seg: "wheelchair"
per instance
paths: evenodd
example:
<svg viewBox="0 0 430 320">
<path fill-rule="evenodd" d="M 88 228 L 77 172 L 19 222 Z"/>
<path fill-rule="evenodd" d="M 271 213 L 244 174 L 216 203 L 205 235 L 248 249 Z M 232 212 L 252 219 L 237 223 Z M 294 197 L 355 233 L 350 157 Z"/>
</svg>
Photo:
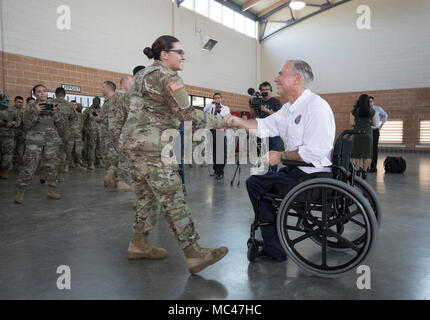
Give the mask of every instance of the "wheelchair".
<svg viewBox="0 0 430 320">
<path fill-rule="evenodd" d="M 257 200 L 271 202 L 276 215 L 276 228 L 280 242 L 289 257 L 301 268 L 319 277 L 332 278 L 342 277 L 351 272 L 366 261 L 375 246 L 381 220 L 381 209 L 379 200 L 373 188 L 356 174 L 356 169 L 350 160 L 352 148 L 352 135 L 365 133 L 358 130 L 347 130 L 342 132 L 336 140 L 332 159 L 331 172 L 321 172 L 310 174 L 306 178 L 289 185 L 277 185 Z M 248 247 L 248 259 L 251 263 L 257 258 L 259 247 L 263 246 L 264 242 L 256 239 L 255 234 L 259 227 L 275 224 L 259 221 L 257 212 L 251 227 L 251 235 L 247 243 Z M 284 165 L 313 167 L 305 162 L 290 161 L 283 161 Z"/>
</svg>

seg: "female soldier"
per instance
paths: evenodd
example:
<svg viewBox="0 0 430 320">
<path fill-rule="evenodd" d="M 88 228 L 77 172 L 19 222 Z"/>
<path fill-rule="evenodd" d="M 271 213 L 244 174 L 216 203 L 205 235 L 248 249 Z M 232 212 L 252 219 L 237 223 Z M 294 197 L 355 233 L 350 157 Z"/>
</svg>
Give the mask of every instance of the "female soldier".
<svg viewBox="0 0 430 320">
<path fill-rule="evenodd" d="M 230 115 L 223 118 L 209 115 L 193 108 L 183 82 L 176 71 L 182 70 L 185 56 L 181 43 L 174 37 L 165 35 L 158 38 L 151 47 L 144 48 L 144 52 L 147 57 L 155 60 L 153 64 L 135 76 L 130 91 L 130 111 L 122 132 L 123 149 L 127 157 L 135 185 L 135 190 L 138 200 L 135 221 L 133 227 L 134 235 L 128 249 L 128 259 L 158 259 L 166 256 L 166 250 L 151 246 L 147 241 L 147 235 L 156 223 L 161 205 L 166 213 L 166 219 L 179 244 L 184 253 L 190 273 L 196 273 L 222 259 L 227 254 L 228 249 L 224 247 L 211 250 L 200 247 L 196 242 L 199 238 L 194 226 L 189 210 L 185 202 L 177 164 L 166 164 L 161 152 L 168 142 L 160 139 L 162 132 L 167 129 L 178 128 L 178 122 L 191 121 L 196 128 L 203 127 L 209 129 L 225 127 L 225 121 Z"/>
</svg>

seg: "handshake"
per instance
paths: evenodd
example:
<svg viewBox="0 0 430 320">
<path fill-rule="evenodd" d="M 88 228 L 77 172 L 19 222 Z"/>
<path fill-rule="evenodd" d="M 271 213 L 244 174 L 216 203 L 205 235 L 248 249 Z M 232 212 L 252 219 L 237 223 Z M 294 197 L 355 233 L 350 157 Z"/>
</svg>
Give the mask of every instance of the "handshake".
<svg viewBox="0 0 430 320">
<path fill-rule="evenodd" d="M 226 127 L 230 128 L 233 127 L 240 127 L 241 125 L 241 121 L 242 119 L 229 113 L 230 114 L 225 115 L 224 118 L 226 125 Z"/>
</svg>

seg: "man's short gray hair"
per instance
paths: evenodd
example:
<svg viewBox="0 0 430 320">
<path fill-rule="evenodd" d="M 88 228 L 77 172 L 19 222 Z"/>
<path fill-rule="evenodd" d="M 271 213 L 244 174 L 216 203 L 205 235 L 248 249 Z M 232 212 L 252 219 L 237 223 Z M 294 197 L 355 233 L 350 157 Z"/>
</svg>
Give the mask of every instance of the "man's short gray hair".
<svg viewBox="0 0 430 320">
<path fill-rule="evenodd" d="M 289 60 L 292 69 L 296 74 L 299 73 L 302 75 L 303 82 L 303 86 L 307 89 L 311 89 L 314 78 L 314 76 L 311 68 L 309 64 L 306 62 L 302 60 Z"/>
</svg>

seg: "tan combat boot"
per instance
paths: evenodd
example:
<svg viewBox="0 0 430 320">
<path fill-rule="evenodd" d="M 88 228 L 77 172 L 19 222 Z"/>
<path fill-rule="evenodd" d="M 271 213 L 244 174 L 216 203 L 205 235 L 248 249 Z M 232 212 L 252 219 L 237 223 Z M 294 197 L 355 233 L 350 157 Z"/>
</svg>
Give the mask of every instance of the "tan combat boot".
<svg viewBox="0 0 430 320">
<path fill-rule="evenodd" d="M 137 208 L 137 201 L 133 202 L 133 203 L 132 205 L 135 211 Z"/>
<path fill-rule="evenodd" d="M 119 181 L 117 184 L 117 191 L 120 192 L 132 192 L 133 190 L 134 189 L 123 181 Z"/>
<path fill-rule="evenodd" d="M 66 164 L 64 166 L 64 173 L 68 173 L 69 171 L 69 166 L 70 165 Z"/>
<path fill-rule="evenodd" d="M 8 170 L 2 170 L 4 169 L 0 170 L 0 179 L 2 179 L 7 180 L 8 178 Z"/>
<path fill-rule="evenodd" d="M 48 186 L 48 192 L 47 194 L 48 198 L 53 199 L 55 199 L 56 200 L 61 198 L 60 194 L 56 193 L 55 188 L 50 186 Z"/>
<path fill-rule="evenodd" d="M 151 259 L 160 259 L 166 257 L 167 253 L 165 249 L 151 246 L 147 241 L 145 234 L 140 234 L 134 233 L 133 239 L 131 241 L 128 248 L 128 259 L 144 259 L 142 258 Z"/>
<path fill-rule="evenodd" d="M 88 170 L 79 163 L 77 163 L 76 166 L 77 169 L 81 171 L 85 172 Z"/>
<path fill-rule="evenodd" d="M 19 190 L 16 191 L 15 197 L 14 199 L 15 203 L 20 204 L 22 204 L 24 200 L 24 192 L 25 191 L 17 189 Z"/>
<path fill-rule="evenodd" d="M 116 179 L 115 181 L 116 172 L 115 168 L 111 167 L 112 168 L 109 168 L 104 177 L 104 185 L 106 188 L 113 189 L 116 187 Z"/>
<path fill-rule="evenodd" d="M 202 248 L 196 243 L 195 243 L 183 249 L 189 271 L 192 274 L 198 273 L 207 267 L 217 262 L 223 258 L 228 252 L 228 248 L 222 247 L 214 249 L 210 249 Z"/>
<path fill-rule="evenodd" d="M 103 161 L 101 160 L 99 160 L 98 164 L 95 166 L 98 168 L 105 168 L 105 165 Z"/>
<path fill-rule="evenodd" d="M 91 161 L 88 167 L 89 170 L 95 170 L 94 162 L 92 161 Z"/>
</svg>

